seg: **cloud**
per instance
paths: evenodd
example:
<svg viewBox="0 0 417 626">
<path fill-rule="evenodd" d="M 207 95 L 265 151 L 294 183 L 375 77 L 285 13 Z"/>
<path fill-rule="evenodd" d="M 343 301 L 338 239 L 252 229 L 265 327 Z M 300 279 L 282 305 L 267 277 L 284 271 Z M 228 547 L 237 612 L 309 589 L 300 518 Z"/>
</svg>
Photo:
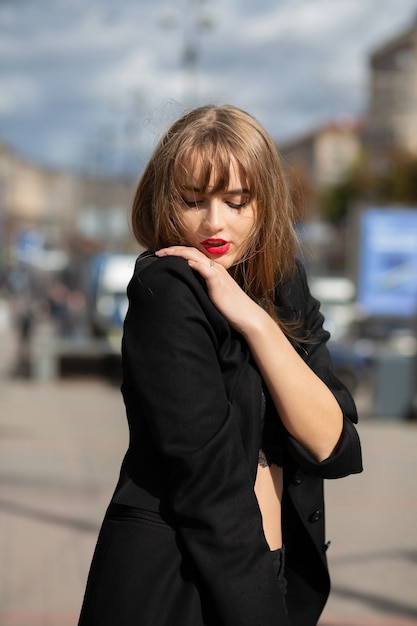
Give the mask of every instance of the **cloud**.
<svg viewBox="0 0 417 626">
<path fill-rule="evenodd" d="M 42 101 L 42 92 L 36 79 L 16 76 L 4 77 L 3 85 L 7 84 L 7 88 L 0 91 L 0 116 L 13 116 L 29 108 L 35 108 L 39 107 Z"/>
<path fill-rule="evenodd" d="M 302 132 L 316 124 L 343 113 L 359 113 L 365 110 L 367 98 L 368 55 L 373 48 L 411 23 L 416 0 L 349 0 L 339 3 L 329 0 L 250 0 L 207 0 L 203 3 L 187 0 L 175 2 L 132 0 L 116 3 L 109 0 L 40 0 L 36 3 L 26 0 L 3 0 L 0 4 L 0 71 L 3 79 L 0 100 L 0 137 L 30 157 L 61 166 L 79 164 L 100 143 L 109 156 L 125 151 L 124 163 L 149 149 L 159 134 L 158 123 L 164 124 L 182 112 L 183 106 L 208 101 L 232 102 L 254 114 L 278 140 Z M 196 54 L 196 64 L 183 62 L 186 49 Z"/>
</svg>

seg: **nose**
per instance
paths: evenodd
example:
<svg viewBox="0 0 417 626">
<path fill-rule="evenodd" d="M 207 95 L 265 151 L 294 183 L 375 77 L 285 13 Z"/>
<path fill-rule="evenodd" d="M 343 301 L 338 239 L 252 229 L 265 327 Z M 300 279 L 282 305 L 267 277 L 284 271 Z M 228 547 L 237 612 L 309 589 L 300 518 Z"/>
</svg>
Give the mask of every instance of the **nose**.
<svg viewBox="0 0 417 626">
<path fill-rule="evenodd" d="M 216 233 L 223 229 L 223 208 L 222 203 L 219 198 L 213 196 L 208 200 L 204 218 L 204 225 L 206 230 L 212 233 Z"/>
</svg>

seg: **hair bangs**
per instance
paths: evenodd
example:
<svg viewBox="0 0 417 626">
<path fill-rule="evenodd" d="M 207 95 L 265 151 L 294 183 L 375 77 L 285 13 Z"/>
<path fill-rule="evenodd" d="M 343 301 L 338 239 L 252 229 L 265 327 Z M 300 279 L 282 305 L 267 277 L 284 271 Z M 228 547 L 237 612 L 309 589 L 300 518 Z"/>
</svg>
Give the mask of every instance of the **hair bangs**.
<svg viewBox="0 0 417 626">
<path fill-rule="evenodd" d="M 172 171 L 173 187 L 180 193 L 191 188 L 203 194 L 210 193 L 216 194 L 226 192 L 229 188 L 231 164 L 236 163 L 242 177 L 250 188 L 250 181 L 244 164 L 246 160 L 243 151 L 234 149 L 222 136 L 218 136 L 209 141 L 200 141 L 198 145 L 185 146 L 176 156 Z"/>
</svg>

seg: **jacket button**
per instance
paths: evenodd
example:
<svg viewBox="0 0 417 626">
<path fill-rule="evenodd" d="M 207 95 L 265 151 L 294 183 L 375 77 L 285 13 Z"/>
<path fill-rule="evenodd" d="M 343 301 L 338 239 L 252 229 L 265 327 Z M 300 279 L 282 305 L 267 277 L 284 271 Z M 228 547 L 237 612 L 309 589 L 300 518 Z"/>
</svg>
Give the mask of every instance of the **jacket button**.
<svg viewBox="0 0 417 626">
<path fill-rule="evenodd" d="M 298 486 L 303 482 L 303 476 L 301 473 L 298 473 L 294 474 L 291 481 L 293 485 Z"/>
<path fill-rule="evenodd" d="M 318 521 L 322 519 L 323 515 L 323 511 L 320 509 L 318 509 L 311 514 L 309 518 L 309 521 L 313 523 Z"/>
</svg>

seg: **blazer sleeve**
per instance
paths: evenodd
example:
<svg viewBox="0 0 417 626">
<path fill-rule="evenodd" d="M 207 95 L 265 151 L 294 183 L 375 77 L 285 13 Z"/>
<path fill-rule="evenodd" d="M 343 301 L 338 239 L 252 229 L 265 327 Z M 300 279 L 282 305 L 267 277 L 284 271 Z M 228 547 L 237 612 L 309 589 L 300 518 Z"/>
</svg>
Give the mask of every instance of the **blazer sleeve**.
<svg viewBox="0 0 417 626">
<path fill-rule="evenodd" d="M 327 459 L 319 463 L 301 444 L 288 434 L 288 443 L 292 455 L 302 469 L 308 473 L 327 479 L 338 478 L 362 471 L 362 460 L 360 440 L 354 424 L 358 421 L 356 406 L 350 393 L 340 380 L 335 376 L 332 361 L 327 345 L 330 334 L 323 327 L 324 318 L 320 310 L 320 303 L 310 293 L 304 268 L 298 262 L 296 278 L 290 286 L 288 296 L 295 306 L 298 313 L 303 316 L 303 324 L 309 335 L 309 342 L 300 344 L 299 351 L 311 368 L 333 393 L 343 412 L 343 429 L 339 443 L 334 453 Z"/>
<path fill-rule="evenodd" d="M 124 354 L 132 374 L 141 409 L 146 418 L 153 441 L 164 461 L 170 502 L 176 525 L 197 568 L 203 584 L 219 616 L 219 623 L 229 626 L 252 626 L 257 623 L 266 626 L 279 626 L 280 607 L 278 585 L 263 532 L 261 518 L 233 405 L 227 396 L 217 354 L 219 338 L 208 318 L 205 308 L 212 306 L 202 285 L 184 260 L 170 257 L 156 260 L 131 282 L 129 289 L 130 308 L 125 325 Z"/>
</svg>

